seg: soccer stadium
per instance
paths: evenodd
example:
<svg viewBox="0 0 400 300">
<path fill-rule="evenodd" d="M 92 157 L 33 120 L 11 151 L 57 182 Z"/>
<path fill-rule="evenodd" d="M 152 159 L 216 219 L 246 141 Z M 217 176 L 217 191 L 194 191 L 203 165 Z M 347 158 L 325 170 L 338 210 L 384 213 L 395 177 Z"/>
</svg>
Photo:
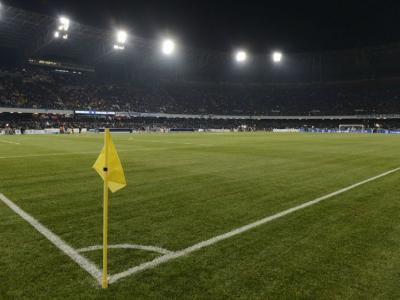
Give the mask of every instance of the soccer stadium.
<svg viewBox="0 0 400 300">
<path fill-rule="evenodd" d="M 383 9 L 373 1 L 360 5 L 325 4 L 331 11 L 327 13 L 321 5 L 289 8 L 287 3 L 266 5 L 204 2 L 120 1 L 4 1 L 0 9 L 0 299 L 400 299 L 400 61 L 399 4 L 393 2 Z"/>
</svg>

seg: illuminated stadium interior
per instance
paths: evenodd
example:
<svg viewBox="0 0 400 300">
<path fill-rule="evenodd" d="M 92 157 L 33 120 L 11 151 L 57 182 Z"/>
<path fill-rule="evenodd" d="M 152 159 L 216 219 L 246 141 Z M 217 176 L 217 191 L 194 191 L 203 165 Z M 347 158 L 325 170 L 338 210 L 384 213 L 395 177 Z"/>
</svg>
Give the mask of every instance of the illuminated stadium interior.
<svg viewBox="0 0 400 300">
<path fill-rule="evenodd" d="M 400 218 L 400 157 L 400 22 L 400 2 L 355 1 L 295 2 L 163 1 L 159 0 L 129 1 L 4 0 L 0 8 L 0 299 L 399 299 L 400 227 L 397 223 Z"/>
</svg>

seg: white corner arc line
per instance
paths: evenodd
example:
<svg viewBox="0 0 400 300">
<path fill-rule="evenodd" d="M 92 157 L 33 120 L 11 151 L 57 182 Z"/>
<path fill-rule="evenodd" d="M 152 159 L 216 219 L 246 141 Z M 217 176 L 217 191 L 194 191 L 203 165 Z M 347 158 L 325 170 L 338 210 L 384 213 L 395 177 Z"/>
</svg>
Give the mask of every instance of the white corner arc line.
<svg viewBox="0 0 400 300">
<path fill-rule="evenodd" d="M 154 246 L 150 246 L 134 244 L 116 244 L 114 245 L 108 245 L 108 249 L 132 249 L 141 250 L 163 254 L 170 254 L 173 252 L 166 249 L 159 247 Z M 75 250 L 80 253 L 88 252 L 93 251 L 100 250 L 104 249 L 102 245 L 96 245 L 83 248 L 82 248 Z"/>
<path fill-rule="evenodd" d="M 189 254 L 227 239 L 253 229 L 264 224 L 280 218 L 318 203 L 341 194 L 365 184 L 383 177 L 396 172 L 400 171 L 400 167 L 362 181 L 326 195 L 304 203 L 294 207 L 264 218 L 233 230 L 224 234 L 219 235 L 212 238 L 193 245 L 187 248 L 161 256 L 150 261 L 131 268 L 127 270 L 110 276 L 109 279 L 109 283 L 114 283 L 123 278 L 127 277 L 145 270 L 151 269 L 170 261 Z"/>
<path fill-rule="evenodd" d="M 80 254 L 73 248 L 51 231 L 30 215 L 24 211 L 14 203 L 5 196 L 0 193 L 0 200 L 5 204 L 13 211 L 23 219 L 27 222 L 46 238 L 54 245 L 65 254 L 78 264 L 81 268 L 85 270 L 99 282 L 100 282 L 102 273 L 100 269 L 91 262 Z"/>
</svg>

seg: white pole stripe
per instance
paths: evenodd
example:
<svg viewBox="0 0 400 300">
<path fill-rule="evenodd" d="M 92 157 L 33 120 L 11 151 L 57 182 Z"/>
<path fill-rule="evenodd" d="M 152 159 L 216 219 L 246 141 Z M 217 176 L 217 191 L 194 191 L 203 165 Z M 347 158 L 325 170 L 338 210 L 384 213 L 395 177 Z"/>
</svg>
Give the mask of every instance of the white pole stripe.
<svg viewBox="0 0 400 300">
<path fill-rule="evenodd" d="M 59 249 L 77 263 L 80 267 L 86 271 L 92 276 L 99 282 L 101 278 L 101 272 L 99 268 L 80 254 L 59 237 L 52 232 L 30 215 L 24 211 L 14 203 L 2 194 L 0 192 L 0 200 L 5 204 L 13 211 L 32 226 L 40 233 Z"/>
<path fill-rule="evenodd" d="M 334 192 L 307 202 L 302 204 L 275 214 L 238 228 L 226 233 L 201 242 L 187 248 L 156 258 L 153 260 L 129 269 L 123 272 L 110 276 L 109 283 L 114 283 L 121 279 L 126 277 L 148 269 L 154 268 L 169 261 L 173 260 L 217 243 L 224 240 L 240 234 L 277 219 L 308 207 L 316 204 L 322 201 L 346 192 L 360 186 L 383 177 L 393 173 L 399 171 L 400 167 L 370 178 Z"/>
</svg>

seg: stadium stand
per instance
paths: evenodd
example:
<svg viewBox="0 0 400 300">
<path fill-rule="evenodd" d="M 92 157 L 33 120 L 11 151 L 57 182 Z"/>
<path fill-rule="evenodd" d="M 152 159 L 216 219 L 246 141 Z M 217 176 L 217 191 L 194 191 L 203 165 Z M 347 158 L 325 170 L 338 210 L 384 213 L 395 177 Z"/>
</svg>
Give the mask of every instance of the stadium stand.
<svg viewBox="0 0 400 300">
<path fill-rule="evenodd" d="M 184 114 L 262 115 L 305 115 L 342 115 L 365 114 L 388 114 L 400 111 L 400 90 L 399 85 L 400 79 L 374 80 L 322 83 L 282 84 L 246 84 L 163 80 L 147 82 L 142 81 L 119 83 L 108 83 L 97 80 L 92 76 L 79 72 L 64 73 L 40 68 L 25 67 L 14 71 L 1 71 L 0 76 L 0 105 L 5 107 L 84 110 L 127 111 Z"/>
<path fill-rule="evenodd" d="M 111 127 L 148 128 L 225 128 L 270 129 L 276 127 L 302 127 L 306 126 L 335 127 L 350 119 L 369 127 L 383 126 L 389 128 L 399 128 L 400 112 L 400 54 L 400 44 L 316 53 L 287 53 L 283 63 L 278 65 L 265 61 L 265 55 L 252 55 L 252 63 L 240 69 L 232 62 L 230 54 L 187 47 L 180 48 L 180 58 L 168 59 L 159 56 L 158 46 L 152 41 L 135 36 L 135 45 L 126 44 L 126 50 L 115 53 L 110 42 L 113 33 L 73 21 L 70 36 L 66 41 L 54 39 L 53 30 L 56 19 L 4 5 L 0 33 L 0 66 L 0 127 L 10 126 L 32 128 L 42 128 L 67 124 L 88 128 Z M 75 111 L 98 112 L 113 112 L 113 115 L 90 117 L 78 115 Z"/>
</svg>

